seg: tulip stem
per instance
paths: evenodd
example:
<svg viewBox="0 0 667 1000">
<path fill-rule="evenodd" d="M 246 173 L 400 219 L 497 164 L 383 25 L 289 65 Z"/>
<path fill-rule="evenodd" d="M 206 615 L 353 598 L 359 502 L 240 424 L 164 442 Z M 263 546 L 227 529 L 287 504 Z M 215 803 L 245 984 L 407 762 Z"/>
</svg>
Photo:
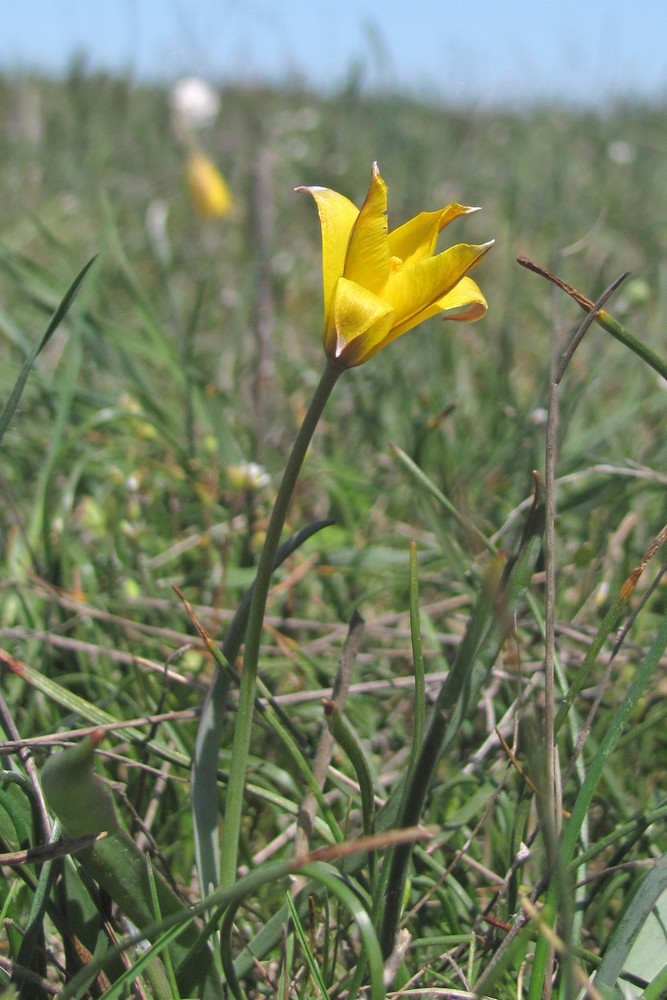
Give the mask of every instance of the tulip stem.
<svg viewBox="0 0 667 1000">
<path fill-rule="evenodd" d="M 221 856 L 220 885 L 223 890 L 229 889 L 235 884 L 246 772 L 253 716 L 258 665 L 265 610 L 275 557 L 289 506 L 303 461 L 326 403 L 341 372 L 338 368 L 328 361 L 294 442 L 275 501 L 258 565 L 251 605 L 249 610 L 237 713 L 228 782 Z"/>
</svg>

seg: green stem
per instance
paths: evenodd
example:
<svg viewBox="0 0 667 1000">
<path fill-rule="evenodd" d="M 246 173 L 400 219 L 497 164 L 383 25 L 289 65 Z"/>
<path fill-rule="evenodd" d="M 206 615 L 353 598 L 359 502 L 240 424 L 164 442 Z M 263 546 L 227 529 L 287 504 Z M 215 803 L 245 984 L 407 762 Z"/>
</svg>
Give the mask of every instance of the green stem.
<svg viewBox="0 0 667 1000">
<path fill-rule="evenodd" d="M 264 616 L 274 561 L 288 509 L 302 464 L 316 427 L 327 401 L 340 374 L 340 370 L 327 363 L 293 445 L 275 501 L 258 565 L 251 606 L 249 611 L 237 714 L 228 784 L 221 858 L 220 884 L 223 889 L 229 889 L 235 882 L 246 771 L 253 715 L 257 672 Z"/>
<path fill-rule="evenodd" d="M 667 379 L 667 363 L 646 345 L 632 334 L 628 330 L 605 311 L 601 309 L 596 314 L 595 319 L 602 328 L 609 333 L 617 340 L 632 351 L 665 379 Z"/>
</svg>

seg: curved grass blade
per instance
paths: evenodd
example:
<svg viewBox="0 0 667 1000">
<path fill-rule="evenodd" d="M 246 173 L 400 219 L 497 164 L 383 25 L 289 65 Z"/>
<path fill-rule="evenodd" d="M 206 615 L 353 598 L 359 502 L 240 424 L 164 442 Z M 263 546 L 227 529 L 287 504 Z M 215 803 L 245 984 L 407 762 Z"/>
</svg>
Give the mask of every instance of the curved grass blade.
<svg viewBox="0 0 667 1000">
<path fill-rule="evenodd" d="M 391 443 L 390 448 L 402 464 L 420 486 L 442 506 L 455 520 L 466 533 L 475 538 L 481 549 L 485 549 L 492 553 L 495 552 L 495 548 L 481 531 L 469 518 L 462 514 L 458 509 L 426 475 L 412 459 L 398 446 Z"/>
<path fill-rule="evenodd" d="M 332 859 L 367 851 L 370 845 L 365 837 L 358 841 L 317 850 L 301 859 L 292 859 L 269 863 L 243 877 L 232 887 L 226 890 L 218 889 L 197 905 L 172 914 L 162 920 L 140 930 L 94 959 L 76 974 L 60 993 L 60 1000 L 84 997 L 88 983 L 92 982 L 99 972 L 117 957 L 149 937 L 156 943 L 150 948 L 153 955 L 159 952 L 181 933 L 182 925 L 209 911 L 222 912 L 256 893 L 264 886 L 283 879 L 292 873 L 301 871 L 310 876 L 312 866 L 324 864 L 335 873 L 340 885 L 345 885 L 342 878 L 329 863 Z M 375 837 L 373 846 L 379 849 L 388 845 L 410 840 L 424 839 L 432 836 L 433 830 L 415 828 Z M 286 919 L 287 908 L 283 907 L 278 918 L 269 921 L 277 931 L 263 951 L 255 951 L 258 959 L 280 938 L 280 923 Z M 378 965 L 382 966 L 381 956 L 372 941 L 377 942 L 374 933 L 368 935 L 376 982 Z M 248 962 L 235 963 L 237 976 L 253 968 L 256 958 L 248 956 Z M 312 880 L 303 892 L 315 891 Z M 370 920 L 361 933 L 366 933 Z M 385 994 L 372 994 L 379 999 Z M 209 925 L 215 923 L 215 914 Z M 167 930 L 174 933 L 164 935 Z M 355 896 L 359 907 L 359 898 Z"/>
<path fill-rule="evenodd" d="M 347 908 L 356 924 L 363 943 L 364 957 L 368 963 L 371 987 L 370 994 L 371 1000 L 384 1000 L 385 994 L 383 975 L 383 959 L 378 939 L 375 933 L 369 913 L 363 904 L 360 896 L 351 885 L 349 877 L 344 880 L 338 871 L 329 864 L 319 862 L 303 866 L 301 873 L 311 880 L 321 885 L 338 898 L 341 903 Z M 228 985 L 236 1000 L 246 1000 L 235 971 L 231 948 L 231 938 L 235 916 L 238 908 L 244 900 L 242 896 L 227 908 L 221 927 L 221 953 L 223 968 Z"/>
<path fill-rule="evenodd" d="M 372 836 L 375 828 L 375 805 L 373 785 L 369 763 L 359 740 L 334 702 L 325 698 L 323 702 L 326 724 L 331 734 L 351 762 L 359 785 L 361 802 L 363 828 L 365 836 Z M 370 851 L 368 856 L 370 884 L 372 889 L 375 885 L 376 875 L 375 852 Z"/>
<path fill-rule="evenodd" d="M 10 395 L 0 415 L 0 442 L 1 442 L 17 406 L 31 370 L 36 359 L 65 317 L 71 306 L 87 273 L 96 259 L 94 256 L 82 269 L 74 280 L 55 311 L 41 339 L 29 354 L 24 363 Z"/>
<path fill-rule="evenodd" d="M 132 725 L 124 726 L 123 722 L 104 710 L 92 704 L 13 656 L 5 650 L 0 649 L 0 666 L 6 667 L 18 676 L 61 706 L 87 720 L 94 725 L 122 728 L 127 738 L 162 759 L 183 767 L 191 767 L 189 757 L 172 747 L 158 740 L 146 741 L 145 734 Z"/>
</svg>

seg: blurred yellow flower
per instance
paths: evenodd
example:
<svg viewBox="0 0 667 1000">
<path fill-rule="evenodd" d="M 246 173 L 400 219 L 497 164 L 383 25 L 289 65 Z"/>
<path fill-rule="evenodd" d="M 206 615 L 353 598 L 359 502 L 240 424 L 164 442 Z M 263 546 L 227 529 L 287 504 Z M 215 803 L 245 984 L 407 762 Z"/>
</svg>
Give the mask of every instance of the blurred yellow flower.
<svg viewBox="0 0 667 1000">
<path fill-rule="evenodd" d="M 214 164 L 202 152 L 191 152 L 188 157 L 186 173 L 187 183 L 191 199 L 196 209 L 202 216 L 211 217 L 220 217 L 226 215 L 230 210 L 232 203 L 231 195 L 224 179 Z"/>
<path fill-rule="evenodd" d="M 453 203 L 438 211 L 422 213 L 392 232 L 387 231 L 387 187 L 374 162 L 369 190 L 361 210 L 341 194 L 323 187 L 301 187 L 296 190 L 310 192 L 316 200 L 322 229 L 322 260 L 325 310 L 324 329 L 324 348 L 329 361 L 342 370 L 364 363 L 389 343 L 429 317 L 442 313 L 444 319 L 475 321 L 485 314 L 488 305 L 481 291 L 467 274 L 489 250 L 494 241 L 479 245 L 458 244 L 434 256 L 438 234 L 451 220 L 478 210 Z"/>
</svg>

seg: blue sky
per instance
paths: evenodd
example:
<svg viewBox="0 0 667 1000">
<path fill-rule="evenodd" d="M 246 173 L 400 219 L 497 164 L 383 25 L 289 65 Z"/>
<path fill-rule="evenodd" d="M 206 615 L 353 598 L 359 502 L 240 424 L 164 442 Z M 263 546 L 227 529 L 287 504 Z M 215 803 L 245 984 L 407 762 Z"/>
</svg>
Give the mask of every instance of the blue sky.
<svg viewBox="0 0 667 1000">
<path fill-rule="evenodd" d="M 338 87 L 359 67 L 362 81 L 369 88 L 389 86 L 449 100 L 491 103 L 547 97 L 593 105 L 618 96 L 667 97 L 667 17 L 663 0 L 519 0 L 456 0 L 188 0 L 112 0 L 97 4 L 87 0 L 0 0 L 0 69 L 63 71 L 75 53 L 86 54 L 89 68 L 127 72 L 139 79 L 170 79 L 195 73 L 211 80 L 276 81 L 295 76 L 317 87 Z"/>
</svg>

